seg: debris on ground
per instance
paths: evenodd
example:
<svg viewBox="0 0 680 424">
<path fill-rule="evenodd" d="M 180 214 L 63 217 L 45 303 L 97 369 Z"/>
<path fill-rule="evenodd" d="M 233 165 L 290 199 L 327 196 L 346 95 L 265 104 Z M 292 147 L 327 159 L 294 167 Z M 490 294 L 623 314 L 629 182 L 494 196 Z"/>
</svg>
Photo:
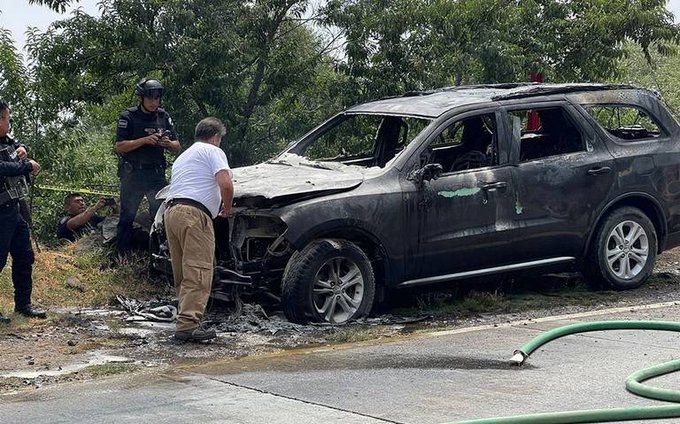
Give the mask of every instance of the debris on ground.
<svg viewBox="0 0 680 424">
<path fill-rule="evenodd" d="M 275 334 L 284 333 L 288 334 L 293 333 L 301 334 L 310 332 L 310 327 L 303 325 L 291 323 L 281 316 L 276 314 L 269 316 L 260 304 L 256 304 L 244 303 L 225 318 L 224 311 L 215 310 L 208 313 L 205 320 L 208 324 L 213 325 L 218 332 L 241 333 L 253 333 L 275 335 Z"/>
<path fill-rule="evenodd" d="M 119 295 L 115 297 L 121 305 L 131 316 L 127 318 L 127 321 L 139 320 L 140 317 L 146 320 L 161 322 L 175 322 L 177 315 L 177 307 L 169 302 L 163 300 L 153 299 L 146 301 L 142 301 Z"/>
<path fill-rule="evenodd" d="M 425 315 L 414 317 L 408 317 L 396 316 L 389 314 L 385 314 L 374 317 L 366 317 L 340 324 L 333 324 L 325 322 L 319 323 L 312 323 L 311 325 L 322 327 L 330 326 L 339 327 L 357 325 L 395 325 L 416 323 L 433 319 L 433 315 Z"/>
</svg>

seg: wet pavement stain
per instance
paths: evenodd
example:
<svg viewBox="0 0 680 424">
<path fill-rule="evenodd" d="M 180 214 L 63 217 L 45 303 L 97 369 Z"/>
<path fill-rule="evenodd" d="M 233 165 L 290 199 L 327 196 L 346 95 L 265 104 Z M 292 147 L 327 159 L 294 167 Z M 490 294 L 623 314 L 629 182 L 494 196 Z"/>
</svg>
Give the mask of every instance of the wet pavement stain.
<svg viewBox="0 0 680 424">
<path fill-rule="evenodd" d="M 236 374 L 266 372 L 283 372 L 347 370 L 382 369 L 419 369 L 423 370 L 434 369 L 465 370 L 516 370 L 520 368 L 511 365 L 509 361 L 444 355 L 412 355 L 402 354 L 353 356 L 349 357 L 345 355 L 339 356 L 331 354 L 304 354 L 269 357 L 250 357 L 219 364 L 215 364 L 200 367 L 200 372 L 208 374 Z M 529 364 L 521 368 L 527 369 L 534 368 Z"/>
</svg>

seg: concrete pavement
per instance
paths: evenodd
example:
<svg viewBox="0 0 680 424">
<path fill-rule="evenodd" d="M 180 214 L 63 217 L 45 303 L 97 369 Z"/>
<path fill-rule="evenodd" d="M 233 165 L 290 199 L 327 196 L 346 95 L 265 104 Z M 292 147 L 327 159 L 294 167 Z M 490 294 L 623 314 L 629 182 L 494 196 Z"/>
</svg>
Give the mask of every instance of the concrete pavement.
<svg viewBox="0 0 680 424">
<path fill-rule="evenodd" d="M 680 334 L 655 331 L 627 331 L 597 332 L 565 337 L 543 347 L 533 354 L 523 368 L 508 366 L 513 351 L 544 330 L 576 322 L 613 319 L 680 320 L 680 305 L 666 304 L 551 318 L 536 321 L 507 323 L 447 331 L 392 340 L 280 353 L 212 363 L 178 370 L 157 376 L 141 375 L 114 378 L 88 383 L 50 387 L 23 394 L 0 397 L 0 422 L 89 422 L 94 423 L 195 422 L 300 424 L 305 423 L 439 423 L 483 417 L 578 409 L 659 404 L 627 393 L 624 384 L 625 378 L 635 370 L 680 357 Z M 680 387 L 680 374 L 655 379 L 651 384 L 671 388 Z"/>
</svg>

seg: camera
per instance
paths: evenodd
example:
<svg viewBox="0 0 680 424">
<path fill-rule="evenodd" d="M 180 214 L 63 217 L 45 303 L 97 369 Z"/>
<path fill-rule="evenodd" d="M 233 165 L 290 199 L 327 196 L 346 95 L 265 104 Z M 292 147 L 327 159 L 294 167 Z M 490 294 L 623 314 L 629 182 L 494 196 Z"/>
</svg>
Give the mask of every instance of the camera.
<svg viewBox="0 0 680 424">
<path fill-rule="evenodd" d="M 115 198 L 111 197 L 104 197 L 104 205 L 107 206 L 112 206 L 116 204 Z"/>
</svg>

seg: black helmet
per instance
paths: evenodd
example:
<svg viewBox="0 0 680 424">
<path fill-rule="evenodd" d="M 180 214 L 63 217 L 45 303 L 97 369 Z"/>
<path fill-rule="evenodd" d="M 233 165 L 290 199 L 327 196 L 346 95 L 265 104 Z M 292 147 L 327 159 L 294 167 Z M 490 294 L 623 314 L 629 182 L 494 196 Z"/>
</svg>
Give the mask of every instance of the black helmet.
<svg viewBox="0 0 680 424">
<path fill-rule="evenodd" d="M 143 97 L 161 97 L 164 93 L 164 88 L 162 84 L 158 80 L 145 78 L 135 85 L 135 93 Z"/>
</svg>

